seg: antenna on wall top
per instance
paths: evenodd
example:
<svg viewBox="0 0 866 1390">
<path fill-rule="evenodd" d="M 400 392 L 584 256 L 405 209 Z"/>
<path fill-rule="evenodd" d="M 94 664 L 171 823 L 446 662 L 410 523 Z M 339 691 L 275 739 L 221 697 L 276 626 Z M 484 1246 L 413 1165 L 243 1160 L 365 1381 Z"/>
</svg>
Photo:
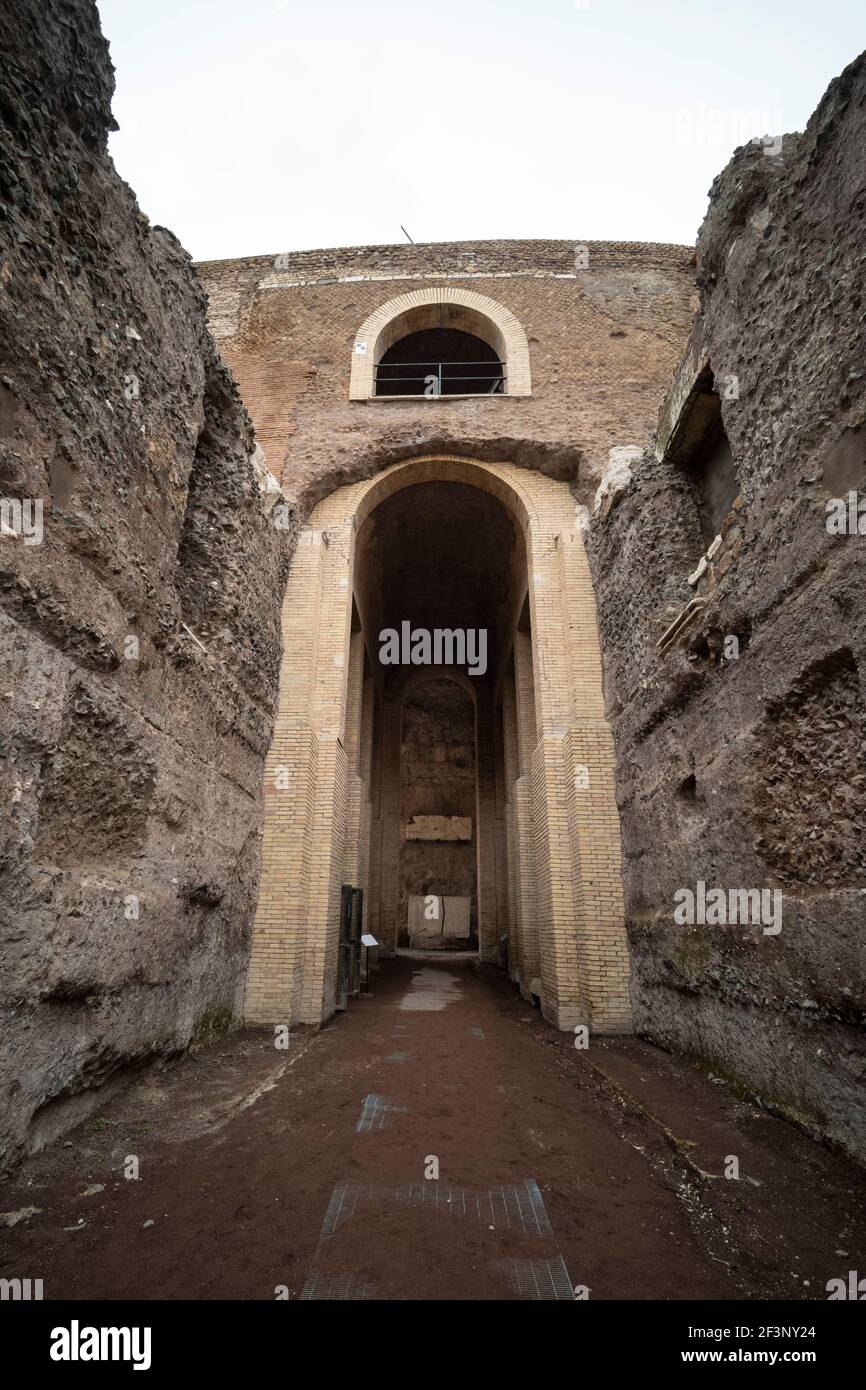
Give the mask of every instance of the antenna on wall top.
<svg viewBox="0 0 866 1390">
<path fill-rule="evenodd" d="M 401 223 L 401 229 L 404 233 L 408 240 L 411 244 L 415 244 L 412 237 L 408 233 L 403 225 Z"/>
</svg>

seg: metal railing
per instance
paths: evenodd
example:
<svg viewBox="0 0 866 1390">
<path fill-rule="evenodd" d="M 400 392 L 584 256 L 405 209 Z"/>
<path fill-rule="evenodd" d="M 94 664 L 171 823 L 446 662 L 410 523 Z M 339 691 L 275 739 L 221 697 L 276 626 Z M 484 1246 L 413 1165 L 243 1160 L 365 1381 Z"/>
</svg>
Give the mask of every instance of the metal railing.
<svg viewBox="0 0 866 1390">
<path fill-rule="evenodd" d="M 419 395 L 435 398 L 446 395 L 503 394 L 505 386 L 504 363 L 476 361 L 470 362 L 381 363 L 375 366 L 375 394 L 384 396 L 405 395 Z M 410 383 L 416 385 L 418 390 L 394 389 L 406 387 Z M 452 368 L 462 369 L 453 373 Z"/>
</svg>

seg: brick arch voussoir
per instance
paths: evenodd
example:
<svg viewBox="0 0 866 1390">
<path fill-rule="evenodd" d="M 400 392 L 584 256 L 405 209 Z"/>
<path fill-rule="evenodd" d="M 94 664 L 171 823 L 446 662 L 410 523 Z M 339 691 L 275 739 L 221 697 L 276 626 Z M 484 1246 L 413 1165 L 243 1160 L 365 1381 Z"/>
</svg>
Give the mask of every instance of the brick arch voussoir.
<svg viewBox="0 0 866 1390">
<path fill-rule="evenodd" d="M 353 400 L 367 400 L 375 395 L 375 365 L 380 358 L 383 345 L 389 345 L 388 328 L 397 320 L 405 317 L 411 326 L 411 316 L 440 305 L 454 305 L 465 309 L 486 321 L 505 365 L 506 394 L 510 396 L 530 396 L 531 382 L 528 339 L 522 325 L 513 313 L 500 303 L 475 291 L 453 287 L 436 287 L 406 292 L 380 306 L 364 321 L 355 337 L 351 364 L 349 397 Z"/>
</svg>

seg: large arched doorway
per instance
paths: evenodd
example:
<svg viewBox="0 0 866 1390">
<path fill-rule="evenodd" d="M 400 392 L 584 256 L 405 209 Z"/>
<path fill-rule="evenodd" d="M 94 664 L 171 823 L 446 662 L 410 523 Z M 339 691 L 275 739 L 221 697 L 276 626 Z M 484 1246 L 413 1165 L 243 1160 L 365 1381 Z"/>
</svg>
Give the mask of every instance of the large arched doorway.
<svg viewBox="0 0 866 1390">
<path fill-rule="evenodd" d="M 277 723 L 266 771 L 262 880 L 244 1012 L 251 1022 L 319 1021 L 334 1010 L 341 884 L 360 886 L 368 906 L 366 921 L 387 957 L 413 932 L 412 898 L 453 898 L 451 924 L 467 921 L 483 961 L 506 966 L 515 981 L 561 1029 L 583 1024 L 602 1032 L 629 1031 L 630 1007 L 611 736 L 603 714 L 600 655 L 588 565 L 568 486 L 528 470 L 445 455 L 412 460 L 329 496 L 315 508 L 300 538 L 284 605 L 284 658 Z M 456 712 L 441 689 L 420 700 L 430 680 L 457 682 L 473 701 L 475 813 L 467 815 L 466 720 Z"/>
<path fill-rule="evenodd" d="M 353 589 L 378 692 L 371 784 L 371 875 L 368 898 L 383 951 L 392 952 L 408 936 L 435 935 L 436 918 L 425 917 L 433 908 L 454 918 L 469 913 L 469 936 L 477 941 L 483 960 L 501 960 L 497 921 L 504 909 L 504 864 L 496 864 L 496 807 L 494 753 L 495 693 L 501 680 L 515 610 L 526 600 L 527 570 L 524 530 L 514 513 L 492 492 L 452 476 L 411 481 L 411 467 L 399 479 L 407 484 L 382 495 L 358 524 L 354 549 Z M 433 673 L 450 680 L 453 692 L 439 690 L 437 717 L 418 708 Z M 466 738 L 466 715 L 457 698 L 461 692 L 471 701 L 473 736 Z M 400 638 L 400 651 L 386 651 L 385 633 Z M 435 736 L 433 749 L 420 743 L 424 725 Z M 418 900 L 433 896 L 451 901 L 429 904 Z M 424 634 L 430 634 L 430 652 L 424 650 Z"/>
</svg>

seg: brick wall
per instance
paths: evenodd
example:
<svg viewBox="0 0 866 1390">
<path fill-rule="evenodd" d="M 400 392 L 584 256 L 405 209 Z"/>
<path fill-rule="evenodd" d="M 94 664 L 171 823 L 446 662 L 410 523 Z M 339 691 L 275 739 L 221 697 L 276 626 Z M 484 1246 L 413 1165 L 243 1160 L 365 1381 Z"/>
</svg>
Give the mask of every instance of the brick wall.
<svg viewBox="0 0 866 1390">
<path fill-rule="evenodd" d="M 587 268 L 575 268 L 575 243 L 534 241 L 391 246 L 291 253 L 287 257 L 265 256 L 199 264 L 198 271 L 210 299 L 210 322 L 225 360 L 235 373 L 269 465 L 288 491 L 310 505 L 338 485 L 369 476 L 405 456 L 438 447 L 492 459 L 505 457 L 572 483 L 588 502 L 602 474 L 610 447 L 647 441 L 697 307 L 689 247 L 586 242 Z M 434 286 L 463 288 L 495 300 L 520 321 L 529 343 L 533 395 L 527 398 L 349 401 L 353 343 L 361 324 L 385 302 L 406 291 Z"/>
<path fill-rule="evenodd" d="M 608 1032 L 630 1027 L 627 951 L 623 923 L 619 828 L 613 785 L 613 748 L 604 715 L 593 592 L 574 503 L 592 499 L 613 448 L 646 443 L 689 330 L 696 305 L 691 251 L 681 247 L 588 243 L 578 255 L 573 242 L 495 242 L 359 248 L 251 258 L 199 266 L 221 352 L 237 377 L 268 465 L 310 521 L 287 594 L 280 717 L 267 771 L 290 764 L 289 796 L 268 790 L 261 893 L 247 1000 L 248 1017 L 264 1021 L 315 1020 L 332 1010 L 338 887 L 347 873 L 368 875 L 371 924 L 388 951 L 396 941 L 400 839 L 400 690 L 387 686 L 377 699 L 379 766 L 365 783 L 356 756 L 360 668 L 350 649 L 350 599 L 356 583 L 354 545 L 371 479 L 414 458 L 428 481 L 452 476 L 442 458 L 470 458 L 473 482 L 509 502 L 522 475 L 521 525 L 528 546 L 521 581 L 528 584 L 533 633 L 516 632 L 514 681 L 506 677 L 495 721 L 493 691 L 479 720 L 479 768 L 483 770 L 483 824 L 479 824 L 478 911 L 482 958 L 496 962 L 506 928 L 512 973 L 560 1027 L 586 1022 Z M 387 337 L 391 308 L 440 300 L 451 293 L 471 312 L 494 300 L 501 344 L 523 352 L 517 387 L 529 394 L 460 399 L 350 398 L 354 345 L 368 319 Z M 590 781 L 580 787 L 577 770 L 586 766 Z"/>
</svg>

